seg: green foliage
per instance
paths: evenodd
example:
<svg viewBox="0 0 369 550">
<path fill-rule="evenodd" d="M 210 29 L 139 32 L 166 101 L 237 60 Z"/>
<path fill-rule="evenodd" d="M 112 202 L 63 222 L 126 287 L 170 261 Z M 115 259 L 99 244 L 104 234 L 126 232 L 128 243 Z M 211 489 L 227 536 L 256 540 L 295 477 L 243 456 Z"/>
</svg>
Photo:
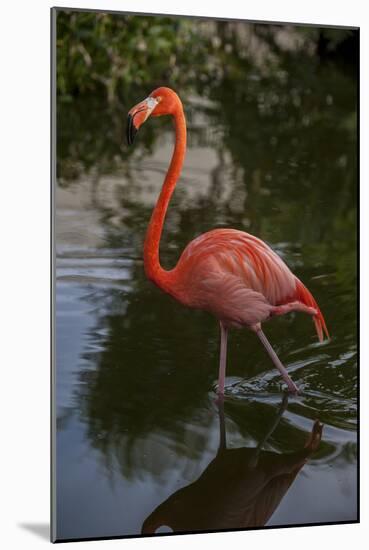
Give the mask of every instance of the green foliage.
<svg viewBox="0 0 369 550">
<path fill-rule="evenodd" d="M 257 24 L 177 17 L 125 15 L 58 10 L 57 16 L 58 167 L 59 184 L 65 184 L 76 179 L 83 170 L 89 171 L 97 165 L 100 173 L 112 170 L 120 160 L 133 154 L 124 145 L 124 121 L 128 109 L 157 86 L 168 85 L 179 91 L 186 108 L 186 115 L 191 125 L 193 111 L 204 114 L 212 128 L 216 128 L 217 148 L 224 146 L 222 135 L 234 159 L 244 164 L 247 139 L 255 141 L 256 133 L 259 146 L 255 164 L 263 164 L 266 171 L 273 170 L 273 156 L 265 153 L 271 139 L 279 143 L 279 134 L 285 139 L 286 131 L 297 144 L 309 134 L 311 140 L 319 126 L 339 123 L 339 131 L 350 136 L 355 143 L 356 123 L 354 90 L 355 82 L 347 71 L 354 64 L 356 34 L 349 30 Z M 337 72 L 338 63 L 335 59 L 332 72 L 327 64 L 335 51 L 350 53 L 353 62 Z M 149 125 L 135 152 L 151 150 L 155 140 L 153 128 Z M 189 144 L 203 140 L 201 128 L 196 124 L 191 129 Z M 206 100 L 192 110 L 193 97 Z M 300 148 L 296 150 L 299 158 L 304 151 Z M 348 58 L 341 54 L 341 61 Z"/>
<path fill-rule="evenodd" d="M 189 19 L 176 19 L 169 17 L 156 17 L 61 11 L 57 17 L 57 58 L 58 62 L 57 85 L 59 96 L 64 101 L 78 95 L 100 94 L 112 102 L 118 99 L 125 101 L 133 95 L 129 92 L 133 86 L 136 90 L 158 85 L 169 80 L 178 86 L 194 77 L 194 72 L 182 71 L 178 67 L 188 66 L 193 56 L 193 48 L 197 41 L 196 30 Z M 201 54 L 200 49 L 195 46 L 196 54 Z"/>
<path fill-rule="evenodd" d="M 293 54 L 307 53 L 315 54 L 323 43 L 325 52 L 331 52 L 353 39 L 353 31 L 345 29 L 322 29 L 315 27 L 287 27 L 236 22 L 215 21 L 182 17 L 126 15 L 58 10 L 57 17 L 57 87 L 60 100 L 67 101 L 78 95 L 99 94 L 110 102 L 120 100 L 124 102 L 132 98 L 132 88 L 139 89 L 151 88 L 169 81 L 173 87 L 189 87 L 198 92 L 211 83 L 227 78 L 242 78 L 245 66 L 258 69 L 272 66 L 276 68 L 288 51 Z"/>
</svg>

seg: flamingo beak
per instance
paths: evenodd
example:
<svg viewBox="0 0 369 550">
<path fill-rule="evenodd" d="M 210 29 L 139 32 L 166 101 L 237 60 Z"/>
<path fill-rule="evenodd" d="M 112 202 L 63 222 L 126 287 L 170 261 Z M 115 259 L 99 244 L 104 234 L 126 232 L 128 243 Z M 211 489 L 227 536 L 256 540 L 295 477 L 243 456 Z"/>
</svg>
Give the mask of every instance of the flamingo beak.
<svg viewBox="0 0 369 550">
<path fill-rule="evenodd" d="M 126 132 L 126 136 L 128 145 L 132 145 L 135 137 L 140 127 L 147 119 L 155 108 L 159 102 L 156 98 L 150 96 L 135 106 L 129 111 L 128 116 Z"/>
</svg>

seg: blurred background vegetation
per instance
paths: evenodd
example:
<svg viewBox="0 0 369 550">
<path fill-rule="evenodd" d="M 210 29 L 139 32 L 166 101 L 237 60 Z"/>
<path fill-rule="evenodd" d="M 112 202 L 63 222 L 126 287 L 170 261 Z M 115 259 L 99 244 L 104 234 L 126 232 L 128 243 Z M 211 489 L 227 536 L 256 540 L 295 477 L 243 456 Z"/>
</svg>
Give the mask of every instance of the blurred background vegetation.
<svg viewBox="0 0 369 550">
<path fill-rule="evenodd" d="M 178 91 L 186 107 L 186 115 L 191 126 L 193 109 L 204 114 L 218 131 L 211 136 L 194 123 L 190 137 L 196 143 L 216 139 L 223 148 L 222 138 L 227 137 L 226 145 L 236 157 L 243 157 L 248 138 L 260 142 L 260 155 L 265 155 L 264 138 L 276 142 L 278 129 L 283 135 L 288 128 L 295 134 L 301 131 L 314 135 L 314 123 L 333 123 L 335 128 L 349 130 L 354 141 L 356 133 L 355 81 L 358 57 L 358 33 L 352 30 L 290 25 L 267 25 L 242 22 L 162 16 L 141 16 L 58 10 L 57 21 L 58 167 L 59 184 L 67 184 L 77 178 L 80 173 L 95 166 L 97 158 L 102 172 L 112 169 L 133 152 L 123 143 L 125 116 L 130 107 L 158 86 L 167 85 Z M 154 140 L 153 129 L 149 128 L 139 146 L 151 151 Z M 245 135 L 244 124 L 258 131 Z M 345 107 L 345 117 L 341 118 L 341 107 Z M 202 99 L 199 105 L 195 98 Z"/>
<path fill-rule="evenodd" d="M 123 15 L 90 12 L 58 12 L 58 58 L 57 83 L 60 100 L 67 101 L 78 96 L 101 96 L 110 103 L 132 101 L 132 88 L 144 90 L 169 82 L 177 89 L 192 87 L 193 92 L 209 95 L 215 83 L 220 85 L 225 78 L 249 79 L 247 73 L 251 68 L 265 74 L 271 70 L 282 69 L 288 59 L 298 59 L 303 54 L 324 62 L 337 58 L 354 74 L 356 60 L 356 36 L 351 30 L 301 26 L 249 24 L 243 22 L 172 17 Z"/>
</svg>

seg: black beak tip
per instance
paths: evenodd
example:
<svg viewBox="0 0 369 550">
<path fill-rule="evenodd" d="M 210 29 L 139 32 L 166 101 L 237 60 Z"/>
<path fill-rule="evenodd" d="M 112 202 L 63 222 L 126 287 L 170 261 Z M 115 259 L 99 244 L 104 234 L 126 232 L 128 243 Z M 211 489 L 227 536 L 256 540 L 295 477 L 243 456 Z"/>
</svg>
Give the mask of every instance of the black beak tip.
<svg viewBox="0 0 369 550">
<path fill-rule="evenodd" d="M 137 129 L 134 125 L 132 115 L 128 115 L 127 125 L 126 132 L 126 137 L 128 145 L 132 145 L 133 143 L 138 130 Z"/>
</svg>

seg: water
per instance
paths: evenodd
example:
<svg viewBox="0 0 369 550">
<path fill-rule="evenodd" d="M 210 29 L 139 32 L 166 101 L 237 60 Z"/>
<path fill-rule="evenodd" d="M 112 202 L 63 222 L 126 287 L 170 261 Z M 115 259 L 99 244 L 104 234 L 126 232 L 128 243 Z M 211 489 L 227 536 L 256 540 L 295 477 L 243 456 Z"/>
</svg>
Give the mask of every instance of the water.
<svg viewBox="0 0 369 550">
<path fill-rule="evenodd" d="M 171 126 L 165 121 L 149 121 L 140 132 L 136 147 L 128 152 L 121 140 L 124 133 L 124 107 L 118 120 L 121 130 L 105 150 L 89 141 L 90 159 L 86 160 L 78 135 L 102 136 L 116 115 L 95 105 L 75 104 L 60 108 L 62 122 L 83 110 L 93 112 L 93 121 L 81 117 L 79 131 L 72 135 L 62 123 L 59 139 L 59 173 L 56 196 L 57 531 L 58 538 L 66 539 L 172 532 L 344 521 L 356 520 L 357 380 L 356 347 L 356 172 L 354 111 L 355 84 L 337 70 L 329 74 L 314 99 L 306 103 L 303 117 L 297 118 L 293 105 L 298 91 L 281 91 L 292 100 L 265 114 L 265 104 L 258 97 L 241 108 L 234 97 L 212 97 L 203 109 L 189 96 L 189 146 L 182 177 L 169 208 L 161 248 L 162 265 L 172 267 L 186 244 L 197 235 L 214 227 L 232 227 L 253 233 L 268 242 L 311 290 L 326 318 L 332 340 L 319 345 L 310 319 L 298 314 L 278 318 L 265 325 L 266 334 L 303 393 L 285 402 L 280 377 L 256 337 L 247 331 L 233 331 L 230 336 L 224 410 L 217 405 L 214 390 L 217 378 L 219 343 L 218 324 L 207 313 L 185 309 L 144 279 L 142 249 L 146 227 L 170 158 L 172 139 Z M 315 446 L 305 447 L 317 418 L 324 426 Z"/>
</svg>

